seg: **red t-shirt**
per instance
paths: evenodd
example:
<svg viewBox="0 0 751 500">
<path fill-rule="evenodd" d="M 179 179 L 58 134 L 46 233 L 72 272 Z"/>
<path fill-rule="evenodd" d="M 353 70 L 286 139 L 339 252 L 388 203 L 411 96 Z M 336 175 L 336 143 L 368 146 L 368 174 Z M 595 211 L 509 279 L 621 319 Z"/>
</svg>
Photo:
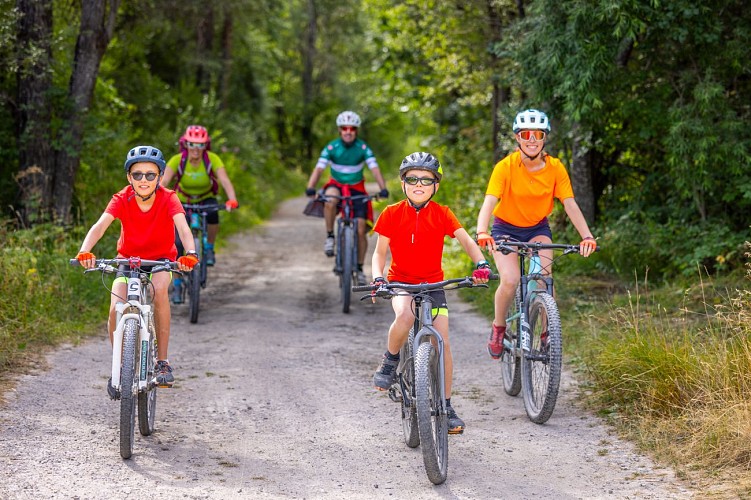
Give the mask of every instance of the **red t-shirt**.
<svg viewBox="0 0 751 500">
<path fill-rule="evenodd" d="M 118 254 L 123 257 L 139 257 L 146 260 L 154 260 L 166 258 L 174 261 L 177 256 L 177 250 L 175 244 L 175 228 L 173 218 L 176 214 L 185 213 L 183 207 L 174 191 L 161 187 L 156 190 L 154 203 L 148 211 L 143 212 L 138 206 L 133 188 L 129 185 L 113 196 L 105 211 L 121 221 L 122 226 L 121 233 L 117 246 Z"/>
<path fill-rule="evenodd" d="M 462 227 L 451 209 L 431 201 L 418 211 L 405 199 L 395 204 L 390 205 L 381 213 L 374 227 L 374 231 L 390 239 L 389 245 L 392 257 L 387 279 L 412 284 L 428 282 L 435 282 L 443 280 L 442 257 L 445 236 L 454 237 L 456 230 Z"/>
</svg>

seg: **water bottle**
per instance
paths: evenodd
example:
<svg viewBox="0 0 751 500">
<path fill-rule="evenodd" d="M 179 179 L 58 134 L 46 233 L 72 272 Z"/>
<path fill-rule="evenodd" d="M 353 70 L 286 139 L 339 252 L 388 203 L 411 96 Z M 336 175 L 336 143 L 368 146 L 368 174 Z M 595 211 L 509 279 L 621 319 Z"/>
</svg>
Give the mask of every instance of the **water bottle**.
<svg viewBox="0 0 751 500">
<path fill-rule="evenodd" d="M 190 227 L 193 229 L 200 229 L 201 227 L 199 214 L 194 212 L 190 214 Z"/>
</svg>

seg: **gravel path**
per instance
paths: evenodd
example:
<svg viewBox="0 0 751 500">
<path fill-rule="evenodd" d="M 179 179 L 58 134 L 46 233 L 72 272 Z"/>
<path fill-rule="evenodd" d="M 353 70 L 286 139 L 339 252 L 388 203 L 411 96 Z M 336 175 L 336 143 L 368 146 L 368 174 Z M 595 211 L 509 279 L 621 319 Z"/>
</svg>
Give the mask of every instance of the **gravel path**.
<svg viewBox="0 0 751 500">
<path fill-rule="evenodd" d="M 558 405 L 550 421 L 540 426 L 527 420 L 521 397 L 511 398 L 503 392 L 498 363 L 490 360 L 484 348 L 489 323 L 452 295 L 450 299 L 455 372 L 453 404 L 468 426 L 463 436 L 450 436 L 449 475 L 445 485 L 433 486 L 426 477 L 420 450 L 407 448 L 403 442 L 398 405 L 371 387 L 372 375 L 383 351 L 392 313 L 388 303 L 355 302 L 349 315 L 342 314 L 332 261 L 322 254 L 322 220 L 302 217 L 303 198 L 285 202 L 271 221 L 252 232 L 234 237 L 211 272 L 198 324 L 189 324 L 187 306 L 174 307 L 170 349 L 177 382 L 172 390 L 158 390 L 156 433 L 146 438 L 137 433 L 133 458 L 122 461 L 118 449 L 118 406 L 106 396 L 110 349 L 104 332 L 81 346 L 63 346 L 47 357 L 47 368 L 19 378 L 0 409 L 0 499 L 76 498 L 85 499 L 181 498 L 188 499 L 294 498 L 359 499 L 372 498 L 647 499 L 690 498 L 695 494 L 675 478 L 672 470 L 660 468 L 609 433 L 601 421 L 574 406 L 575 387 L 568 373 L 564 377 Z"/>
</svg>

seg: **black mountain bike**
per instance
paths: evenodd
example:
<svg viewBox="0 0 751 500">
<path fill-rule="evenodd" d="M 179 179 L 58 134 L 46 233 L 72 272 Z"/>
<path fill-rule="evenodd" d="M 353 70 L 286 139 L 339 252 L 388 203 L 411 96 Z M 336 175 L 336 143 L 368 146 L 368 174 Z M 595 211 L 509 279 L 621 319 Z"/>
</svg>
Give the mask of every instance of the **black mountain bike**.
<svg viewBox="0 0 751 500">
<path fill-rule="evenodd" d="M 520 242 L 504 239 L 496 241 L 497 250 L 505 254 L 518 253 L 521 277 L 514 300 L 509 309 L 506 326 L 509 338 L 504 339 L 504 348 L 501 358 L 502 376 L 505 392 L 513 397 L 523 390 L 523 398 L 526 412 L 531 421 L 540 424 L 545 423 L 551 416 L 556 405 L 562 370 L 562 331 L 559 311 L 553 292 L 553 278 L 544 274 L 539 253 L 542 249 L 563 250 L 561 256 L 579 252 L 579 245 L 532 242 Z"/>
<path fill-rule="evenodd" d="M 207 215 L 214 212 L 220 211 L 226 208 L 216 204 L 182 204 L 186 212 L 186 217 L 191 228 L 194 241 L 194 247 L 198 254 L 200 263 L 194 267 L 188 275 L 186 286 L 182 287 L 183 303 L 187 292 L 189 301 L 190 323 L 196 323 L 199 315 L 200 295 L 201 289 L 206 287 L 208 267 L 204 261 L 206 250 L 208 244 L 207 221 Z"/>
<path fill-rule="evenodd" d="M 96 259 L 96 266 L 85 271 L 106 274 L 122 273 L 127 280 L 127 297 L 123 297 L 116 305 L 116 326 L 113 336 L 111 383 L 120 401 L 120 424 L 119 433 L 121 458 L 128 459 L 132 456 L 134 440 L 136 411 L 137 407 L 139 431 L 143 436 L 153 434 L 156 410 L 157 388 L 155 374 L 157 343 L 152 302 L 153 298 L 153 286 L 150 279 L 151 274 L 166 271 L 179 272 L 177 262 L 144 260 L 136 257 L 128 259 Z M 72 265 L 80 265 L 76 259 L 70 259 Z M 104 285 L 107 289 L 111 291 L 109 285 Z"/>
<path fill-rule="evenodd" d="M 414 448 L 421 445 L 424 463 L 428 479 L 436 485 L 446 481 L 448 468 L 448 423 L 445 393 L 444 341 L 440 334 L 433 326 L 433 302 L 429 292 L 436 290 L 452 290 L 471 287 L 487 288 L 487 284 L 475 284 L 471 276 L 446 280 L 439 282 L 413 285 L 394 283 L 353 287 L 354 292 L 370 291 L 371 295 L 362 296 L 361 300 L 377 297 L 389 299 L 399 295 L 412 296 L 415 320 L 406 342 L 400 352 L 400 359 L 397 368 L 397 381 L 388 391 L 390 399 L 401 404 L 401 415 L 404 438 L 407 446 Z M 497 275 L 490 278 L 497 279 Z"/>
<path fill-rule="evenodd" d="M 347 314 L 350 309 L 352 285 L 357 285 L 358 231 L 358 221 L 354 216 L 353 202 L 358 201 L 366 202 L 377 199 L 377 195 L 356 195 L 344 196 L 319 193 L 319 198 L 327 202 L 333 200 L 339 200 L 339 209 L 340 213 L 336 225 L 336 248 L 334 273 L 338 276 L 341 293 L 342 311 Z"/>
</svg>

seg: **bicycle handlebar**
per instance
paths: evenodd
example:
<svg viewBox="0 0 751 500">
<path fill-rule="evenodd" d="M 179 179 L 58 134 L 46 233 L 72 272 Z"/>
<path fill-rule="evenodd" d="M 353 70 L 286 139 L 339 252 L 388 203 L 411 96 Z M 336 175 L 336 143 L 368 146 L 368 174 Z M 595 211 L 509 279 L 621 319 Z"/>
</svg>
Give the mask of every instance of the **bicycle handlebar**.
<svg viewBox="0 0 751 500">
<path fill-rule="evenodd" d="M 119 271 L 118 267 L 122 265 L 130 266 L 132 262 L 137 262 L 137 268 L 144 266 L 153 266 L 149 272 L 153 273 L 165 271 L 173 271 L 180 272 L 178 262 L 174 261 L 136 259 L 114 258 L 112 259 L 95 259 L 96 267 L 88 269 L 84 272 L 98 271 L 106 273 L 114 273 Z M 70 259 L 69 263 L 75 266 L 81 263 L 76 259 Z"/>
<path fill-rule="evenodd" d="M 579 244 L 568 244 L 533 242 L 528 242 L 512 241 L 505 239 L 495 240 L 497 250 L 504 254 L 526 252 L 530 251 L 535 252 L 542 249 L 557 249 L 564 250 L 564 254 L 571 253 L 579 253 L 580 249 Z M 599 251 L 601 247 L 597 246 L 595 251 Z"/>
<path fill-rule="evenodd" d="M 467 276 L 460 278 L 454 278 L 432 283 L 409 284 L 394 282 L 396 283 L 372 284 L 351 287 L 353 292 L 376 292 L 375 296 L 380 296 L 385 297 L 398 294 L 391 290 L 396 289 L 412 294 L 417 294 L 442 289 L 447 289 L 451 290 L 455 289 L 471 287 L 487 287 L 487 284 L 475 284 L 472 276 Z M 498 280 L 499 276 L 491 273 L 490 280 Z M 445 288 L 453 284 L 458 285 L 450 288 Z"/>
<path fill-rule="evenodd" d="M 186 204 L 188 203 L 182 205 L 184 209 L 189 210 L 194 210 L 204 212 L 214 212 L 226 210 L 226 206 L 218 204 Z"/>
<path fill-rule="evenodd" d="M 337 195 L 331 195 L 322 193 L 318 193 L 317 198 L 324 201 L 329 201 L 329 199 L 344 200 L 353 200 L 351 201 L 360 200 L 376 200 L 380 199 L 379 194 L 359 194 L 347 196 Z"/>
</svg>

